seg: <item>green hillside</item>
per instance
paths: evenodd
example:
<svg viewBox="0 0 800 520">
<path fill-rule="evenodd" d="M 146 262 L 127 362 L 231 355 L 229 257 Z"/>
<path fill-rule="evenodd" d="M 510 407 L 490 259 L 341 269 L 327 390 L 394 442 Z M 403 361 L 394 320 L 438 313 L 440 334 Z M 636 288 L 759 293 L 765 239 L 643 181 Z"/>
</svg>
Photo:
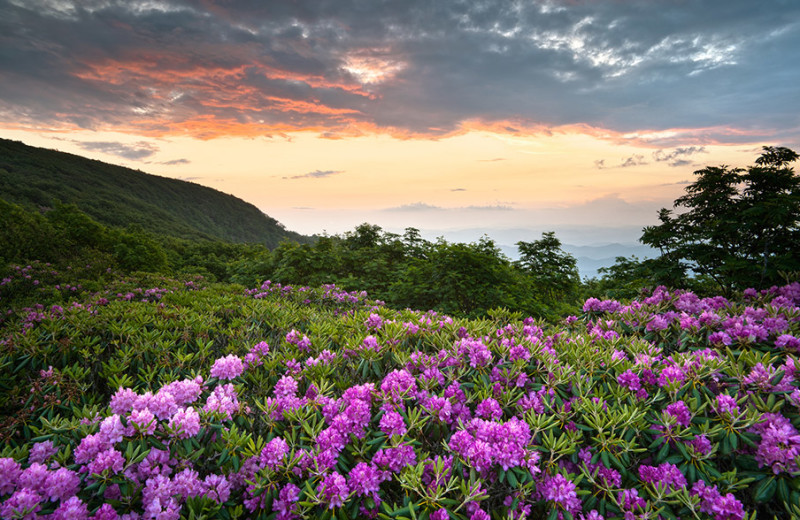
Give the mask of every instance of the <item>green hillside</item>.
<svg viewBox="0 0 800 520">
<path fill-rule="evenodd" d="M 309 238 L 287 230 L 277 221 L 261 212 L 258 208 L 231 195 L 193 183 L 157 176 L 58 151 L 28 146 L 20 142 L 0 139 L 0 198 L 32 210 L 51 207 L 54 199 L 73 204 L 97 221 L 108 226 L 123 227 L 135 224 L 150 232 L 191 239 L 205 238 L 242 243 L 260 243 L 272 248 L 285 239 L 308 243 Z"/>
</svg>

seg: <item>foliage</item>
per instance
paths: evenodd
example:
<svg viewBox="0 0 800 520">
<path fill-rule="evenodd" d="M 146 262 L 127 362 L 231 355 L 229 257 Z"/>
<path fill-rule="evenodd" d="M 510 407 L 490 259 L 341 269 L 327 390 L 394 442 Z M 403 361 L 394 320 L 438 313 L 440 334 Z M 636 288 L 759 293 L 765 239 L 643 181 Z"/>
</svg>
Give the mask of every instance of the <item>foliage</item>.
<svg viewBox="0 0 800 520">
<path fill-rule="evenodd" d="M 799 157 L 794 151 L 779 147 L 764 147 L 764 152 L 750 168 L 709 167 L 696 171 L 697 180 L 686 188 L 686 194 L 675 201 L 675 207 L 687 208 L 685 212 L 673 216 L 670 210 L 662 209 L 659 214 L 660 225 L 646 227 L 641 238 L 643 243 L 661 250 L 662 255 L 657 264 L 662 283 L 679 286 L 688 270 L 714 281 L 725 294 L 748 287 L 768 287 L 781 281 L 783 273 L 800 271 L 800 179 L 788 165 Z"/>
<path fill-rule="evenodd" d="M 145 275 L 107 278 L 102 288 L 87 289 L 70 274 L 39 264 L 14 268 L 0 286 L 0 301 L 8 302 L 6 291 L 27 288 L 42 296 L 63 298 L 59 305 L 13 306 L 0 330 L 0 468 L 0 512 L 11 518 L 23 508 L 70 518 L 115 518 L 126 513 L 177 518 L 452 518 L 674 518 L 721 519 L 790 518 L 800 500 L 800 396 L 797 355 L 800 345 L 800 285 L 748 291 L 735 300 L 657 288 L 646 298 L 624 305 L 612 300 L 587 299 L 582 315 L 553 326 L 499 312 L 486 319 L 468 320 L 435 313 L 385 308 L 363 294 L 326 286 L 314 289 L 266 282 L 253 289 Z"/>
<path fill-rule="evenodd" d="M 548 289 L 558 297 L 574 296 L 577 292 L 580 285 L 580 278 L 575 257 L 561 249 L 561 243 L 554 232 L 544 232 L 540 240 L 529 242 L 519 241 L 517 245 L 519 250 L 520 258 L 515 264 L 532 276 L 535 285 Z"/>
<path fill-rule="evenodd" d="M 530 243 L 520 242 L 524 259 L 513 264 L 487 236 L 474 243 L 450 243 L 443 239 L 432 242 L 422 239 L 417 228 L 407 228 L 402 236 L 384 231 L 378 226 L 365 223 L 344 235 L 322 236 L 313 244 L 283 243 L 273 251 L 271 269 L 261 273 L 280 283 L 315 285 L 333 283 L 347 290 L 364 290 L 393 308 L 424 308 L 462 317 L 486 316 L 493 309 L 501 308 L 554 320 L 576 311 L 580 285 L 574 258 L 560 250 L 560 241 L 551 233 L 545 233 L 542 240 Z"/>
<path fill-rule="evenodd" d="M 288 231 L 279 223 L 253 206 L 233 196 L 193 183 L 151 175 L 138 171 L 52 150 L 31 147 L 15 141 L 0 139 L 0 198 L 30 210 L 52 208 L 55 200 L 74 205 L 96 222 L 110 227 L 125 228 L 134 223 L 147 232 L 183 238 L 258 243 L 274 249 L 284 239 L 307 242 L 312 238 Z"/>
</svg>

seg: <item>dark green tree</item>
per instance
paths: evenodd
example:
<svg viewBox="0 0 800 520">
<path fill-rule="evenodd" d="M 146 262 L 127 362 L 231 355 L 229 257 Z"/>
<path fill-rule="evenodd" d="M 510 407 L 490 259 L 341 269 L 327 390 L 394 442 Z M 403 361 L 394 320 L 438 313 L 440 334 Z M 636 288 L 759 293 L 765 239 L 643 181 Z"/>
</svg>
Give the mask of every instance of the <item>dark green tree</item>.
<svg viewBox="0 0 800 520">
<path fill-rule="evenodd" d="M 520 257 L 514 264 L 529 275 L 539 290 L 546 291 L 558 296 L 574 296 L 580 285 L 580 278 L 576 259 L 570 254 L 561 249 L 561 241 L 556 237 L 554 232 L 544 232 L 541 239 L 530 242 L 519 241 L 517 245 Z"/>
<path fill-rule="evenodd" d="M 696 171 L 697 180 L 686 188 L 686 194 L 675 201 L 674 206 L 686 210 L 677 214 L 663 208 L 659 214 L 660 225 L 645 227 L 640 241 L 662 251 L 657 263 L 662 269 L 663 278 L 670 284 L 676 284 L 687 270 L 712 281 L 724 292 L 749 287 L 760 288 L 783 282 L 781 273 L 800 271 L 800 179 L 788 165 L 799 157 L 793 150 L 781 147 L 763 147 L 764 151 L 754 165 L 745 169 L 723 166 L 709 167 Z"/>
</svg>

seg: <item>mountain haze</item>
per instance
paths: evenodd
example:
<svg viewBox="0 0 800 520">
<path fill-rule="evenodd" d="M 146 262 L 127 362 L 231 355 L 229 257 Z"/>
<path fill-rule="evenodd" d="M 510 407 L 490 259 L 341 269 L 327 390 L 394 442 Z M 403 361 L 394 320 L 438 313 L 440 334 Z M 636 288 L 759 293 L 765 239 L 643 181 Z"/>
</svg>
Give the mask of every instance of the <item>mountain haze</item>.
<svg viewBox="0 0 800 520">
<path fill-rule="evenodd" d="M 0 198 L 27 208 L 43 211 L 52 206 L 55 200 L 76 205 L 81 210 L 102 224 L 118 227 L 137 225 L 148 231 L 177 237 L 195 239 L 214 239 L 238 243 L 260 243 L 274 249 L 284 238 L 302 243 L 310 241 L 309 237 L 287 230 L 276 220 L 263 213 L 253 205 L 231 195 L 193 183 L 144 173 L 139 171 L 53 150 L 28 146 L 20 142 L 0 138 Z"/>
</svg>

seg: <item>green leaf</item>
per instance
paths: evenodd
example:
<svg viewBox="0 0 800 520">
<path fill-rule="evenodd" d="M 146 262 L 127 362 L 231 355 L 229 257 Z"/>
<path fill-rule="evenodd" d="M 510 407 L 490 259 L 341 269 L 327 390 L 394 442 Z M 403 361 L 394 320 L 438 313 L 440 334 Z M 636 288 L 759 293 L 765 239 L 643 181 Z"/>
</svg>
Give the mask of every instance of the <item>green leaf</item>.
<svg viewBox="0 0 800 520">
<path fill-rule="evenodd" d="M 759 483 L 755 488 L 753 497 L 755 501 L 761 503 L 768 501 L 772 498 L 777 488 L 777 484 L 774 476 L 770 476 Z"/>
</svg>

